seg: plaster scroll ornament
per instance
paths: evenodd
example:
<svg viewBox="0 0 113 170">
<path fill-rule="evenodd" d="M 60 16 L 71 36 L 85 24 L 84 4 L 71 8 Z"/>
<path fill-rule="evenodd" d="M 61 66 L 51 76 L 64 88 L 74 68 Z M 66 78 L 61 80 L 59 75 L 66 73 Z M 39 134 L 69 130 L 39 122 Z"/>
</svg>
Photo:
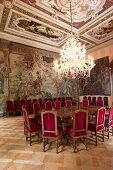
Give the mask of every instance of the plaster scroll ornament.
<svg viewBox="0 0 113 170">
<path fill-rule="evenodd" d="M 13 3 L 9 2 L 11 1 L 6 0 L 4 3 L 4 5 L 5 7 L 10 9 L 13 8 Z"/>
</svg>

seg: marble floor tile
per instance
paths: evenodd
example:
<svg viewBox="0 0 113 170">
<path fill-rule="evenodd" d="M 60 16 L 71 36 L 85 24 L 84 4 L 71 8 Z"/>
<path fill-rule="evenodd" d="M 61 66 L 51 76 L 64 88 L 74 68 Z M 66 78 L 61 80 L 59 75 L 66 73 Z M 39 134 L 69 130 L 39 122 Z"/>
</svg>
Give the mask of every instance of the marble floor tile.
<svg viewBox="0 0 113 170">
<path fill-rule="evenodd" d="M 36 140 L 31 147 L 29 144 L 30 143 L 25 140 L 25 137 L 23 129 L 23 119 L 22 115 L 17 117 L 0 117 L 0 170 L 113 170 L 113 138 L 111 135 L 109 141 L 106 137 L 104 142 L 98 142 L 98 146 L 92 145 L 94 144 L 89 144 L 89 149 L 87 152 L 84 146 L 85 145 L 79 145 L 79 149 L 77 153 L 73 153 L 73 148 L 70 146 L 61 146 L 59 149 L 59 154 L 56 154 L 55 144 L 53 143 L 51 147 L 45 152 L 43 152 L 42 140 Z"/>
</svg>

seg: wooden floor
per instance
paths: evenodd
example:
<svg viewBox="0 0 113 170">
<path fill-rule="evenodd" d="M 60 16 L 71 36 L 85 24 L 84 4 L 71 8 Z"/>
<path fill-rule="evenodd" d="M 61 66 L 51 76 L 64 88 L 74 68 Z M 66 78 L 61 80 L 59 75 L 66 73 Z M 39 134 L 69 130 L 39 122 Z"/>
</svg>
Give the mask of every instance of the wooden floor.
<svg viewBox="0 0 113 170">
<path fill-rule="evenodd" d="M 63 151 L 58 154 L 55 153 L 54 144 L 51 147 L 46 153 L 42 152 L 42 142 L 39 141 L 39 143 L 34 143 L 33 146 L 29 146 L 29 142 L 25 142 L 25 137 L 23 133 L 23 117 L 1 117 L 0 120 L 0 170 L 113 170 L 113 137 L 111 136 L 109 140 L 105 138 L 105 142 L 99 142 L 97 147 L 93 145 L 89 144 L 89 151 L 86 151 L 84 145 L 81 144 L 79 147 L 80 151 L 77 153 L 73 153 L 73 150 L 70 145 L 63 148 L 62 147 L 59 149 Z"/>
</svg>

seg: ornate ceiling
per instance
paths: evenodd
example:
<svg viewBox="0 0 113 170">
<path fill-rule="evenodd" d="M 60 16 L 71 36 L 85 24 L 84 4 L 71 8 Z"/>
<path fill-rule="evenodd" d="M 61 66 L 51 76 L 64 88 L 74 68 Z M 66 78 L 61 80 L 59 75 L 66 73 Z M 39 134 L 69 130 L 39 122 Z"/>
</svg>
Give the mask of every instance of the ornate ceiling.
<svg viewBox="0 0 113 170">
<path fill-rule="evenodd" d="M 0 38 L 1 38 L 20 43 L 51 51 L 58 52 L 61 47 L 67 39 L 69 35 L 71 29 L 70 16 L 70 0 L 8 0 L 10 1 L 4 0 L 0 0 Z M 113 43 L 113 0 L 71 0 L 72 6 L 72 14 L 73 26 L 72 30 L 74 34 L 79 34 L 79 40 L 87 46 L 85 47 L 89 50 L 93 49 L 96 47 L 103 46 L 108 43 Z"/>
</svg>

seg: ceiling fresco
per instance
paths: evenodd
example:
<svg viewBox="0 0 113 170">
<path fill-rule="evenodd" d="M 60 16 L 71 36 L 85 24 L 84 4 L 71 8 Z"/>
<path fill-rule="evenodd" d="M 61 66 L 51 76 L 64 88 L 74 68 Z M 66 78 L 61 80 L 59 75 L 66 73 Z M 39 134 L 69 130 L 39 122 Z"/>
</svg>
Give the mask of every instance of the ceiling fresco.
<svg viewBox="0 0 113 170">
<path fill-rule="evenodd" d="M 61 47 L 66 41 L 71 31 L 70 6 L 70 0 L 0 0 L 0 38 L 6 39 L 28 45 L 43 49 L 49 50 L 50 51 L 59 52 Z M 98 47 L 100 44 L 104 46 L 104 43 L 109 42 L 113 40 L 113 0 L 71 0 L 72 14 L 72 30 L 75 35 L 79 34 L 79 40 L 86 45 L 87 50 L 93 49 L 94 47 Z"/>
</svg>

